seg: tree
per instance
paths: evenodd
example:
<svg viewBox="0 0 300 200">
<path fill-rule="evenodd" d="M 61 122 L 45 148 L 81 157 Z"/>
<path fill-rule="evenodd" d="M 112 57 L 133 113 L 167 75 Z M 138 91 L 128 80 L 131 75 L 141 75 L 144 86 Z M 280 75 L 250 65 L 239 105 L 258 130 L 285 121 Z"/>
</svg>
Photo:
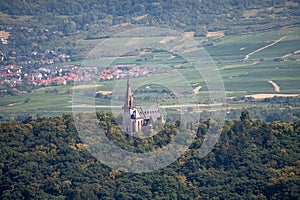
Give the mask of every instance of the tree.
<svg viewBox="0 0 300 200">
<path fill-rule="evenodd" d="M 249 113 L 249 111 L 247 110 L 245 110 L 241 112 L 241 114 L 240 118 L 241 122 L 247 121 L 250 120 Z"/>
</svg>

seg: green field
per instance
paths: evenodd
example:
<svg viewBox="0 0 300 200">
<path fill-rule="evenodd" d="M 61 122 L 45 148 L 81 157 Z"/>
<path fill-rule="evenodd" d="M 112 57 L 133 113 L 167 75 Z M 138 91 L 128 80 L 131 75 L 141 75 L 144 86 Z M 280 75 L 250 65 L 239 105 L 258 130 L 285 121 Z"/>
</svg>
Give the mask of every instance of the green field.
<svg viewBox="0 0 300 200">
<path fill-rule="evenodd" d="M 300 94 L 300 59 L 299 54 L 293 54 L 299 50 L 300 42 L 300 27 L 288 27 L 277 30 L 266 32 L 262 32 L 236 36 L 226 36 L 215 40 L 213 45 L 204 47 L 215 63 L 222 77 L 227 95 L 227 97 L 237 97 L 254 94 Z M 137 55 L 125 57 L 108 58 L 104 59 L 95 58 L 87 59 L 82 62 L 85 66 L 91 66 L 95 67 L 104 66 L 112 61 L 114 62 L 110 65 L 125 64 L 135 64 L 157 69 L 158 75 L 174 73 L 182 74 L 192 87 L 201 86 L 200 92 L 196 95 L 198 100 L 202 102 L 209 99 L 210 97 L 205 81 L 193 67 L 187 63 L 179 56 L 175 56 L 168 52 L 148 51 L 145 55 Z M 6 96 L 0 98 L 0 113 L 4 116 L 12 116 L 20 114 L 47 114 L 51 115 L 59 113 L 67 113 L 72 112 L 72 86 L 57 86 L 59 93 L 45 93 L 45 91 L 53 89 L 53 87 L 39 89 L 27 94 L 22 94 L 15 96 Z M 146 99 L 160 99 L 159 104 L 170 105 L 176 104 L 177 100 L 173 98 L 167 98 L 163 101 L 163 96 L 154 92 L 145 94 L 143 93 L 137 94 L 137 100 L 140 104 Z M 77 46 L 77 51 L 79 48 L 92 50 L 96 45 L 104 41 L 103 40 L 79 40 Z M 117 81 L 108 81 L 99 83 L 102 85 L 98 90 L 109 91 L 113 91 Z M 109 98 L 96 98 L 96 105 L 105 105 L 109 106 L 111 102 Z M 283 37 L 281 41 L 269 47 L 250 55 L 248 60 L 244 59 L 246 55 L 272 43 Z M 178 80 L 167 78 L 159 80 L 161 85 L 168 84 L 176 85 Z M 118 38 L 110 45 L 117 46 L 128 42 L 128 38 Z M 267 82 L 271 80 L 278 84 L 280 88 L 280 91 L 275 92 L 273 85 Z M 146 41 L 161 41 L 163 37 L 155 37 L 153 38 L 141 38 Z M 25 98 L 30 98 L 30 102 L 24 104 Z M 194 38 L 201 42 L 204 38 Z M 143 77 L 136 80 L 144 81 Z M 170 70 L 163 72 L 162 68 Z M 146 87 L 146 85 L 141 84 L 141 87 Z M 151 102 L 145 102 L 145 104 L 151 104 Z M 241 106 L 247 107 L 246 103 Z M 155 86 L 151 84 L 151 89 Z M 237 104 L 228 106 L 237 106 Z"/>
</svg>

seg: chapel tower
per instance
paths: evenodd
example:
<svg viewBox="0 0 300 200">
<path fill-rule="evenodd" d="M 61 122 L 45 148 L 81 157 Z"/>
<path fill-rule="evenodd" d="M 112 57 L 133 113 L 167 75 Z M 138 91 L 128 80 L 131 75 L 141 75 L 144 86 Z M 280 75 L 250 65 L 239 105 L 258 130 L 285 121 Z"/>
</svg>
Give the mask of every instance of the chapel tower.
<svg viewBox="0 0 300 200">
<path fill-rule="evenodd" d="M 131 119 L 131 109 L 135 108 L 134 107 L 133 101 L 133 97 L 130 86 L 130 81 L 128 76 L 127 83 L 127 87 L 125 96 L 124 100 L 123 111 L 123 125 L 125 133 L 130 135 L 132 134 Z"/>
<path fill-rule="evenodd" d="M 163 123 L 165 122 L 164 117 L 159 108 L 158 107 L 146 108 L 141 108 L 143 107 L 136 108 L 135 103 L 134 105 L 134 100 L 130 85 L 130 80 L 128 76 L 127 83 L 127 87 L 125 96 L 124 100 L 123 111 L 123 126 L 125 133 L 129 135 L 130 136 L 134 136 L 139 132 L 143 132 L 143 133 L 152 131 L 153 123 L 154 123 L 158 120 L 162 122 Z"/>
</svg>

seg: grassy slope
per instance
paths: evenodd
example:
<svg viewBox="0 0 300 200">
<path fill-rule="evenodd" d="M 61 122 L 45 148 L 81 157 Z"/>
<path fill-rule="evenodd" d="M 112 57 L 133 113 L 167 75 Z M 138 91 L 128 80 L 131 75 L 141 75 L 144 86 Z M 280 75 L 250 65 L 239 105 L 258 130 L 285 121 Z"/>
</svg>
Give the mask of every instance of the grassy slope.
<svg viewBox="0 0 300 200">
<path fill-rule="evenodd" d="M 212 47 L 208 47 L 207 50 L 214 59 L 222 74 L 225 85 L 228 91 L 242 90 L 248 93 L 273 93 L 274 91 L 273 86 L 266 81 L 273 80 L 280 85 L 282 93 L 299 93 L 299 85 L 300 81 L 299 77 L 300 73 L 299 68 L 299 58 L 296 56 L 290 56 L 285 58 L 283 62 L 276 62 L 274 59 L 299 50 L 300 38 L 298 34 L 300 27 L 295 27 L 287 31 L 281 30 L 265 33 L 260 33 L 226 38 Z M 285 39 L 274 45 L 250 56 L 249 60 L 243 60 L 246 54 L 250 53 L 253 51 L 271 43 L 285 35 Z"/>
</svg>

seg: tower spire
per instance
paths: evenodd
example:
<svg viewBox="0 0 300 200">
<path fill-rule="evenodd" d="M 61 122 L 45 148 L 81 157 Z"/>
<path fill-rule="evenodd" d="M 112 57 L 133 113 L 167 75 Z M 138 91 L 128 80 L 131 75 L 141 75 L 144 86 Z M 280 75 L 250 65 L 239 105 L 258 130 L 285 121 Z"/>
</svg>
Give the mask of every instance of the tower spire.
<svg viewBox="0 0 300 200">
<path fill-rule="evenodd" d="M 128 75 L 127 82 L 127 88 L 125 100 L 124 104 L 124 108 L 128 108 L 130 109 L 134 108 L 133 97 L 133 93 L 132 95 L 130 84 L 130 79 Z"/>
</svg>

